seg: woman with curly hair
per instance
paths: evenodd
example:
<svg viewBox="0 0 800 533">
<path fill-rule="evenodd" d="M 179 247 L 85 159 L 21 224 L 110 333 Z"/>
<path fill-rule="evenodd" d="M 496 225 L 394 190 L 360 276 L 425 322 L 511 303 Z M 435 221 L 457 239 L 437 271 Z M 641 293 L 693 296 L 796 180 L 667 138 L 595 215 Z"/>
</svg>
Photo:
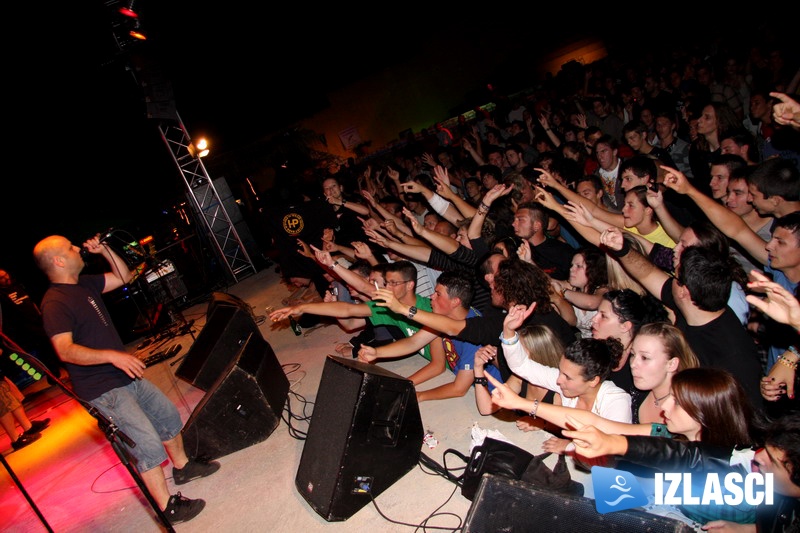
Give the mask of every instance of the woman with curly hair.
<svg viewBox="0 0 800 533">
<path fill-rule="evenodd" d="M 592 338 L 592 320 L 602 299 L 602 295 L 609 290 L 608 283 L 608 271 L 606 254 L 595 246 L 589 246 L 579 250 L 573 255 L 568 280 L 564 281 L 551 279 L 554 289 L 573 307 L 576 317 L 576 325 L 582 338 Z"/>
<path fill-rule="evenodd" d="M 604 293 L 596 315 L 592 318 L 592 337 L 596 339 L 614 338 L 620 341 L 623 347 L 623 352 L 618 364 L 613 370 L 611 379 L 620 387 L 629 392 L 635 388 L 630 368 L 630 356 L 633 340 L 641 326 L 653 322 L 663 322 L 668 320 L 667 310 L 660 301 L 651 295 L 641 295 L 629 289 L 613 290 Z"/>
</svg>

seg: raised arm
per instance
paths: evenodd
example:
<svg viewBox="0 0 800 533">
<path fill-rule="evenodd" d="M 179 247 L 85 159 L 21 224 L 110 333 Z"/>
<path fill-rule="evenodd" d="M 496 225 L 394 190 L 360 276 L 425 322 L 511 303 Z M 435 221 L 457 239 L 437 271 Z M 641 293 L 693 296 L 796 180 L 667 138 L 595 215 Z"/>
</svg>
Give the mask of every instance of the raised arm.
<svg viewBox="0 0 800 533">
<path fill-rule="evenodd" d="M 452 190 L 448 171 L 445 167 L 438 165 L 434 168 L 434 180 L 437 186 L 437 193 L 443 198 L 451 203 L 450 212 L 445 214 L 445 218 L 455 225 L 454 219 L 458 220 L 471 217 L 475 214 L 476 208 L 470 204 L 459 195 Z"/>
<path fill-rule="evenodd" d="M 657 218 L 662 227 L 670 238 L 677 243 L 685 228 L 675 219 L 665 204 L 662 191 L 660 185 L 656 184 L 656 190 L 649 189 L 646 195 L 648 204 L 651 208 L 652 207 Z"/>
<path fill-rule="evenodd" d="M 513 184 L 506 185 L 502 184 L 498 184 L 485 193 L 478 207 L 474 212 L 468 231 L 468 239 L 475 239 L 481 236 L 484 223 L 494 201 L 500 197 L 508 195 L 513 189 Z"/>
<path fill-rule="evenodd" d="M 662 285 L 671 277 L 667 273 L 660 269 L 646 257 L 637 251 L 631 248 L 629 243 L 624 240 L 621 230 L 617 228 L 609 228 L 601 234 L 601 244 L 607 248 L 620 262 L 625 270 L 653 295 L 660 300 Z"/>
<path fill-rule="evenodd" d="M 133 277 L 133 273 L 130 266 L 109 246 L 104 243 L 100 243 L 99 234 L 83 242 L 83 248 L 90 253 L 102 255 L 108 263 L 110 267 L 110 271 L 105 273 L 105 283 L 103 289 L 103 293 L 107 293 L 120 287 L 125 284 L 130 282 Z"/>
<path fill-rule="evenodd" d="M 624 227 L 624 217 L 620 214 L 612 212 L 594 203 L 580 195 L 556 179 L 551 173 L 546 170 L 541 168 L 535 169 L 541 173 L 538 182 L 543 186 L 550 187 L 562 196 L 567 201 L 582 205 L 590 212 L 592 216 L 612 225 L 622 228 Z"/>
<path fill-rule="evenodd" d="M 371 242 L 418 262 L 426 263 L 430 260 L 431 246 L 416 244 L 408 244 L 394 240 L 388 238 L 377 231 L 367 231 L 366 234 L 369 238 Z"/>
<path fill-rule="evenodd" d="M 455 336 L 463 330 L 466 325 L 466 319 L 453 319 L 443 315 L 418 309 L 416 313 L 413 317 L 414 321 L 424 326 L 430 330 L 441 332 L 448 336 Z M 406 305 L 398 301 L 390 289 L 380 289 L 375 292 L 374 300 L 378 306 L 388 308 L 394 312 L 407 317 L 411 306 Z"/>
<path fill-rule="evenodd" d="M 487 374 L 487 379 L 494 385 L 495 389 L 491 395 L 492 401 L 497 406 L 513 410 L 519 410 L 530 413 L 535 417 L 540 417 L 562 428 L 567 429 L 571 428 L 570 418 L 579 421 L 584 424 L 593 425 L 604 432 L 623 435 L 650 435 L 652 424 L 630 424 L 606 419 L 588 410 L 567 407 L 545 403 L 520 397 L 509 387 Z"/>
<path fill-rule="evenodd" d="M 677 192 L 688 196 L 717 228 L 730 238 L 737 242 L 755 259 L 765 266 L 768 261 L 768 254 L 766 250 L 764 240 L 747 225 L 741 217 L 703 193 L 693 186 L 682 172 L 666 166 L 660 166 L 665 172 L 664 184 Z"/>
<path fill-rule="evenodd" d="M 333 274 L 340 278 L 346 284 L 367 297 L 371 298 L 374 292 L 376 287 L 367 280 L 355 272 L 351 271 L 334 261 L 329 252 L 324 251 L 312 246 L 312 250 L 314 251 L 316 260 Z"/>
</svg>

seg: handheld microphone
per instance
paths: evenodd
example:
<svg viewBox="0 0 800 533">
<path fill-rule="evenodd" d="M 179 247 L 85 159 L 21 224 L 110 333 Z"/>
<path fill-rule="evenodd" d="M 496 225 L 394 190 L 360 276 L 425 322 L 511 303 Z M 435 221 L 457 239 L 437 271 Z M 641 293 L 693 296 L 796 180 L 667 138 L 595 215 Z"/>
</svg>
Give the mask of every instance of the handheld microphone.
<svg viewBox="0 0 800 533">
<path fill-rule="evenodd" d="M 107 240 L 112 236 L 115 231 L 115 229 L 113 228 L 109 228 L 104 234 L 100 236 L 99 241 L 101 243 L 106 243 Z"/>
</svg>

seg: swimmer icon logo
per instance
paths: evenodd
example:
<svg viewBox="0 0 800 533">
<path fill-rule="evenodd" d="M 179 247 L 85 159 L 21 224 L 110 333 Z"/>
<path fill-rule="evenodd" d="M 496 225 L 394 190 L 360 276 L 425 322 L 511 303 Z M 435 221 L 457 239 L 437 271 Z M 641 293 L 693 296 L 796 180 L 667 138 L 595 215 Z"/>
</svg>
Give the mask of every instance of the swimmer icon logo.
<svg viewBox="0 0 800 533">
<path fill-rule="evenodd" d="M 648 500 L 637 480 L 630 472 L 598 466 L 591 467 L 592 485 L 594 492 L 596 509 L 600 514 L 629 509 L 646 505 Z"/>
</svg>

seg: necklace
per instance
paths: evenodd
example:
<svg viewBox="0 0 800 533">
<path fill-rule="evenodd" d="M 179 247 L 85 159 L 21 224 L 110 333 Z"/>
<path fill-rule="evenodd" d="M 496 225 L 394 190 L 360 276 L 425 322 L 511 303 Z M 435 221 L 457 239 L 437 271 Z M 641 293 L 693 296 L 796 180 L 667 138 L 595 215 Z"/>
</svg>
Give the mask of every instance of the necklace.
<svg viewBox="0 0 800 533">
<path fill-rule="evenodd" d="M 661 406 L 660 405 L 661 400 L 662 401 L 671 395 L 671 392 L 668 392 L 667 394 L 660 398 L 655 397 L 655 394 L 653 394 L 654 396 L 654 405 L 657 407 Z"/>
</svg>

